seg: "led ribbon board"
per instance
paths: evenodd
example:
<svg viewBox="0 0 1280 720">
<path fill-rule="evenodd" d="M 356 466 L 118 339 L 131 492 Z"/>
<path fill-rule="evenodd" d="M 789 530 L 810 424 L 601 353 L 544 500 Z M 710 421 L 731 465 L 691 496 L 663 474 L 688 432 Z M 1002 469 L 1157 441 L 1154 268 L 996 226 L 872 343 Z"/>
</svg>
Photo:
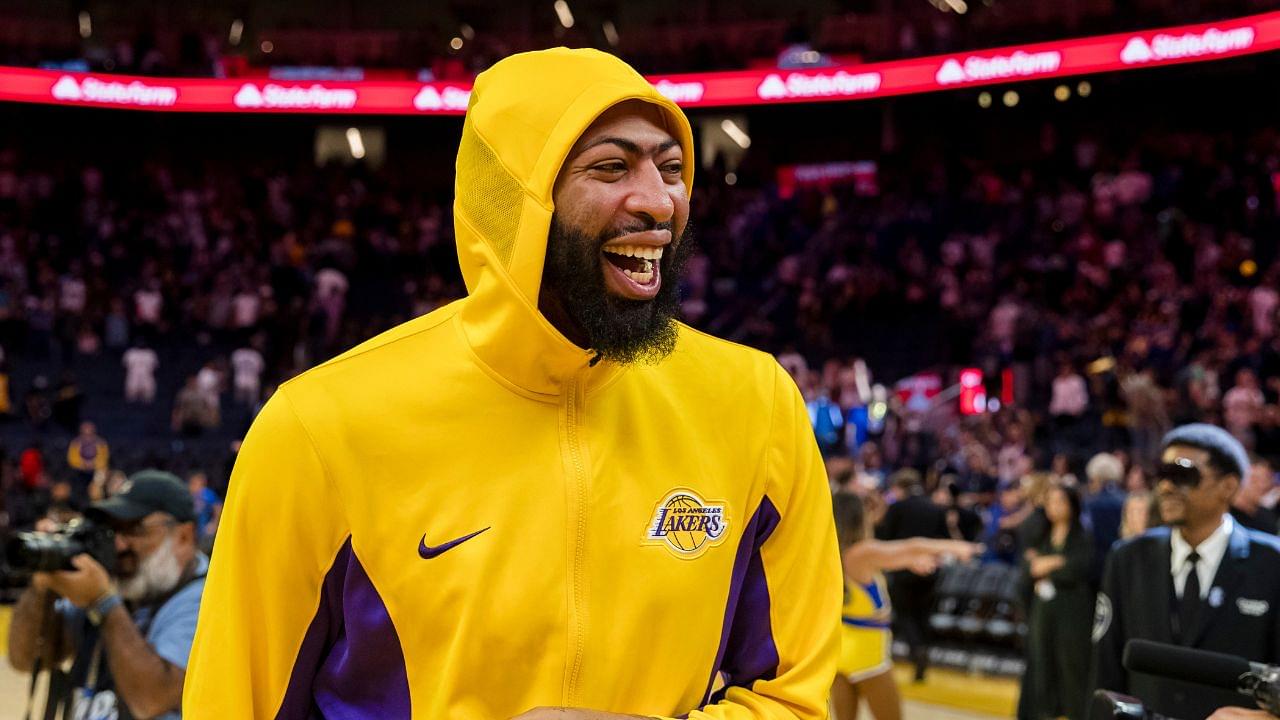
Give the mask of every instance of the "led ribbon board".
<svg viewBox="0 0 1280 720">
<path fill-rule="evenodd" d="M 744 106 L 862 99 L 1204 61 L 1280 50 L 1280 11 L 1217 22 L 974 51 L 888 62 L 849 65 L 808 70 L 757 70 L 652 76 L 648 78 L 660 92 L 684 107 Z M 393 81 L 295 82 L 261 79 L 160 78 L 58 71 L 0 66 L 0 100 L 58 105 L 196 112 L 430 115 L 459 115 L 466 112 L 470 83 Z"/>
</svg>

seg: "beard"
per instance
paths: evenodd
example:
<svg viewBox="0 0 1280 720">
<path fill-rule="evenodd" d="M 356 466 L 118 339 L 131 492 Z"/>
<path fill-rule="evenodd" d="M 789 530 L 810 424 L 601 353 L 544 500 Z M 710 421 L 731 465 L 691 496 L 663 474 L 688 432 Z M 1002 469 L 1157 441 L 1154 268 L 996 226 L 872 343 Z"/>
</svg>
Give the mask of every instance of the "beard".
<svg viewBox="0 0 1280 720">
<path fill-rule="evenodd" d="M 120 583 L 120 595 L 127 600 L 134 601 L 161 596 L 175 588 L 181 579 L 183 569 L 174 552 L 174 538 L 168 535 L 161 545 L 140 561 L 134 574 Z"/>
<path fill-rule="evenodd" d="M 540 292 L 555 296 L 569 317 L 585 334 L 589 348 L 597 353 L 599 358 L 622 364 L 641 362 L 654 365 L 667 357 L 675 348 L 679 331 L 675 319 L 679 310 L 679 283 L 694 246 L 689 224 L 680 237 L 667 246 L 659 263 L 661 284 L 655 297 L 649 300 L 635 300 L 618 297 L 608 291 L 601 266 L 601 247 L 610 240 L 630 233 L 658 229 L 672 230 L 670 223 L 658 223 L 607 231 L 594 238 L 579 230 L 563 224 L 553 214 Z"/>
</svg>

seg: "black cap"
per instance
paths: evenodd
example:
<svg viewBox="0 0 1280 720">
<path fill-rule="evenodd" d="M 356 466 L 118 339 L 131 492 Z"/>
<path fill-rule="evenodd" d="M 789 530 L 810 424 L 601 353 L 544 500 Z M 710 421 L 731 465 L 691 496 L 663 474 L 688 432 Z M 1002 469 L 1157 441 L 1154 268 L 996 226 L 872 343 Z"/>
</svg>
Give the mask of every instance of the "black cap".
<svg viewBox="0 0 1280 720">
<path fill-rule="evenodd" d="M 95 515 L 119 522 L 131 522 L 139 520 L 154 512 L 163 512 L 172 516 L 179 522 L 191 522 L 196 519 L 193 500 L 187 488 L 177 476 L 167 472 L 151 469 L 138 472 L 131 476 L 118 494 L 92 504 L 86 514 Z"/>
</svg>

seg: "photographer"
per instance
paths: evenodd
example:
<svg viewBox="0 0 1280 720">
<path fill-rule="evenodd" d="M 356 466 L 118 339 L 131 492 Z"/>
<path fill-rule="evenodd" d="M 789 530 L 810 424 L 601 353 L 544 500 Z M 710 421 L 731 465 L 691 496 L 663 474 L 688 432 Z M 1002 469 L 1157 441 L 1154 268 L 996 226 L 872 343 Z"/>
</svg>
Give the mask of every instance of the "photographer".
<svg viewBox="0 0 1280 720">
<path fill-rule="evenodd" d="M 115 576 L 89 554 L 75 555 L 71 571 L 37 572 L 13 611 L 9 639 L 9 660 L 16 669 L 26 672 L 34 670 L 38 653 L 44 668 L 74 656 L 68 679 L 73 712 L 64 717 L 107 718 L 179 718 L 186 665 L 195 628 L 208 559 L 196 549 L 193 501 L 183 482 L 168 473 L 150 470 L 134 474 L 120 494 L 90 506 L 87 518 L 114 530 Z M 68 700 L 63 693 L 51 692 L 51 703 Z M 55 623 L 46 622 L 48 612 L 56 612 Z"/>
</svg>

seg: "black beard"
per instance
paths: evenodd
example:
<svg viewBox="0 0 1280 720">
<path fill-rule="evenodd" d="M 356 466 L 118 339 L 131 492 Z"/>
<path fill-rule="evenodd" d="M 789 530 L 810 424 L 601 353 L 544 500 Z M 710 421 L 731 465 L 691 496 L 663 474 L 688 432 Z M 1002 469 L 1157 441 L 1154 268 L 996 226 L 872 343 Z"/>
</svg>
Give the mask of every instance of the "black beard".
<svg viewBox="0 0 1280 720">
<path fill-rule="evenodd" d="M 656 365 L 674 350 L 678 336 L 678 328 L 675 321 L 679 308 L 679 284 L 693 246 L 688 225 L 682 235 L 666 248 L 660 263 L 661 286 L 652 300 L 634 300 L 616 297 L 607 290 L 601 267 L 601 247 L 608 241 L 626 234 L 653 229 L 671 229 L 670 223 L 658 223 L 603 233 L 595 238 L 563 224 L 553 214 L 540 292 L 553 294 L 572 321 L 585 333 L 589 349 L 596 351 L 600 358 L 621 364 L 640 362 Z"/>
</svg>

